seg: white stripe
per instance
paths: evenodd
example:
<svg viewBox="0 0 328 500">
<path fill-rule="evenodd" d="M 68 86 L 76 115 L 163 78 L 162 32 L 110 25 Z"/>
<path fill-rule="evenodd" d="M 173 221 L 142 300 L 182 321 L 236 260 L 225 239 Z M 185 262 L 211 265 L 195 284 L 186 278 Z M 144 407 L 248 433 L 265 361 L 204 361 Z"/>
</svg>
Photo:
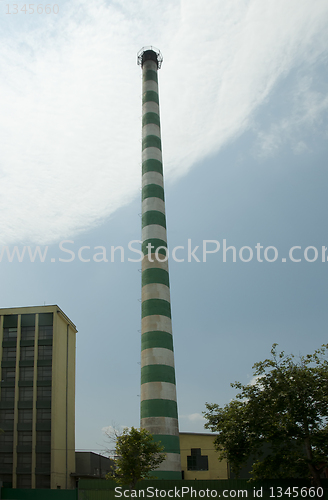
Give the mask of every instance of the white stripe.
<svg viewBox="0 0 328 500">
<path fill-rule="evenodd" d="M 168 261 L 162 262 L 158 261 L 155 257 L 155 254 L 151 254 L 151 258 L 153 261 L 154 262 L 149 261 L 148 256 L 149 255 L 144 256 L 143 260 L 142 261 L 142 271 L 146 270 L 147 269 L 151 269 L 156 268 L 163 269 L 168 271 Z M 159 256 L 160 258 L 160 253 Z"/>
<path fill-rule="evenodd" d="M 161 163 L 162 161 L 162 154 L 161 150 L 155 147 L 148 147 L 142 151 L 142 162 L 149 159 L 155 159 L 160 161 Z"/>
<path fill-rule="evenodd" d="M 142 203 L 142 213 L 145 213 L 146 211 L 155 210 L 161 212 L 165 215 L 165 205 L 164 201 L 158 198 L 154 197 L 150 197 L 145 199 L 144 199 Z"/>
<path fill-rule="evenodd" d="M 146 101 L 142 106 L 142 115 L 147 114 L 145 113 L 151 112 L 155 113 L 159 115 L 159 106 L 156 102 L 152 101 Z"/>
<path fill-rule="evenodd" d="M 160 187 L 164 187 L 163 180 L 163 175 L 160 173 L 152 171 L 149 171 L 142 176 L 142 187 L 143 187 L 149 184 L 156 184 L 162 186 Z"/>
<path fill-rule="evenodd" d="M 174 353 L 170 349 L 160 348 L 150 348 L 148 349 L 144 349 L 141 353 L 141 367 L 149 365 L 163 365 L 170 366 L 174 368 Z"/>
<path fill-rule="evenodd" d="M 156 124 L 150 123 L 148 124 L 143 126 L 142 133 L 142 138 L 144 138 L 149 135 L 154 135 L 160 138 L 161 138 L 160 133 L 160 129 L 158 125 Z"/>
<path fill-rule="evenodd" d="M 141 326 L 142 332 L 143 333 L 151 331 L 160 331 L 167 332 L 172 334 L 172 325 L 171 318 L 165 317 L 167 316 L 157 315 L 152 315 L 142 318 Z"/>
<path fill-rule="evenodd" d="M 152 225 L 145 226 L 142 230 L 142 241 L 153 238 L 162 240 L 165 242 L 167 241 L 166 230 L 164 227 L 156 224 L 150 224 Z"/>
<path fill-rule="evenodd" d="M 166 453 L 166 458 L 159 466 L 156 470 L 159 471 L 181 471 L 181 457 L 179 453 Z"/>
<path fill-rule="evenodd" d="M 170 302 L 170 291 L 169 287 L 163 284 L 159 283 L 152 283 L 146 285 L 142 287 L 142 301 L 154 298 L 158 299 L 162 299 L 167 301 Z"/>
<path fill-rule="evenodd" d="M 158 83 L 153 80 L 145 80 L 147 81 L 143 81 L 143 92 L 150 91 L 154 91 L 158 93 Z"/>
<path fill-rule="evenodd" d="M 149 382 L 141 385 L 141 401 L 152 399 L 164 399 L 169 400 L 176 401 L 176 388 L 175 384 L 164 382 Z"/>
<path fill-rule="evenodd" d="M 145 428 L 151 432 L 151 434 L 161 434 L 168 435 L 179 436 L 178 420 L 176 418 L 168 417 L 145 417 L 147 418 L 142 418 L 140 424 L 141 428 Z"/>
</svg>

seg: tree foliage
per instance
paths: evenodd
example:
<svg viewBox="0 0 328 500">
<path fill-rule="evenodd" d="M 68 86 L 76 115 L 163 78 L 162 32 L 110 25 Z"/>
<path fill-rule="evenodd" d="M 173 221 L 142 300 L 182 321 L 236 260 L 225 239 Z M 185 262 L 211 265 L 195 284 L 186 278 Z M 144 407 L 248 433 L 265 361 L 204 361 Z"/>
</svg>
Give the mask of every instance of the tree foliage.
<svg viewBox="0 0 328 500">
<path fill-rule="evenodd" d="M 156 469 L 165 460 L 164 447 L 158 442 L 154 441 L 151 433 L 145 429 L 137 429 L 133 427 L 131 429 L 125 428 L 121 435 L 116 435 L 116 443 L 115 450 L 116 458 L 114 458 L 114 470 L 105 477 L 108 479 L 114 479 L 118 484 L 129 485 L 130 489 L 134 489 L 138 481 L 144 479 L 154 478 L 150 473 Z"/>
<path fill-rule="evenodd" d="M 227 459 L 236 475 L 250 456 L 254 458 L 252 474 L 253 479 L 265 479 L 299 477 L 312 478 L 315 485 L 320 486 L 320 471 L 328 465 L 328 362 L 327 357 L 328 343 L 313 353 L 301 357 L 296 363 L 293 355 L 285 355 L 284 352 L 278 353 L 274 344 L 271 351 L 272 357 L 254 365 L 254 383 L 246 385 L 236 382 L 230 385 L 240 391 L 234 400 L 222 408 L 216 404 L 206 404 L 207 411 L 203 413 L 207 421 L 204 427 L 219 434 L 214 441 L 219 454 L 219 459 Z M 264 453 L 265 446 L 269 449 L 269 453 Z"/>
</svg>

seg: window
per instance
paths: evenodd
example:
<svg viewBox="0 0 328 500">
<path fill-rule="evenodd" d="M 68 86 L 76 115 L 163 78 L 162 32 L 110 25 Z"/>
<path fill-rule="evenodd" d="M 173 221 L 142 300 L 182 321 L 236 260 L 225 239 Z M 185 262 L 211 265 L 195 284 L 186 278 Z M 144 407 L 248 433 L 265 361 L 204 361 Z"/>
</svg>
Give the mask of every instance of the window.
<svg viewBox="0 0 328 500">
<path fill-rule="evenodd" d="M 3 361 L 8 361 L 15 360 L 16 358 L 16 346 L 14 347 L 3 347 L 3 353 L 2 357 Z"/>
<path fill-rule="evenodd" d="M 9 340 L 13 340 L 17 339 L 17 328 L 3 328 L 3 339 L 4 341 Z"/>
<path fill-rule="evenodd" d="M 3 387 L 1 391 L 1 401 L 12 402 L 14 402 L 15 394 L 15 388 L 13 387 Z"/>
<path fill-rule="evenodd" d="M 47 380 L 51 380 L 52 376 L 52 367 L 50 366 L 41 366 L 39 367 L 38 368 L 38 380 L 42 381 Z"/>
<path fill-rule="evenodd" d="M 29 366 L 31 367 L 20 367 L 20 371 L 19 380 L 22 381 L 33 381 L 34 370 L 33 366 Z"/>
<path fill-rule="evenodd" d="M 18 422 L 21 423 L 32 423 L 32 409 L 19 409 L 18 412 Z"/>
<path fill-rule="evenodd" d="M 0 422 L 5 423 L 13 422 L 14 418 L 14 409 L 0 409 Z"/>
<path fill-rule="evenodd" d="M 0 453 L 0 466 L 4 466 L 11 465 L 12 467 L 13 461 L 13 455 L 12 453 L 8 453 L 4 452 L 6 453 Z"/>
<path fill-rule="evenodd" d="M 50 475 L 38 475 L 40 474 L 36 475 L 36 488 L 44 489 L 49 488 L 50 488 Z"/>
<path fill-rule="evenodd" d="M 33 340 L 35 337 L 35 327 L 33 326 L 22 326 L 21 329 L 21 339 L 24 340 Z"/>
<path fill-rule="evenodd" d="M 20 387 L 19 390 L 19 400 L 22 401 L 32 401 L 33 399 L 33 387 Z"/>
<path fill-rule="evenodd" d="M 34 358 L 34 346 L 21 346 L 20 351 L 20 360 L 33 360 Z"/>
<path fill-rule="evenodd" d="M 38 336 L 39 340 L 50 339 L 53 337 L 53 327 L 51 326 L 41 326 L 40 324 L 39 328 L 39 332 Z"/>
<path fill-rule="evenodd" d="M 51 431 L 37 431 L 36 436 L 36 444 L 45 446 L 49 445 L 50 448 L 51 442 Z"/>
<path fill-rule="evenodd" d="M 30 453 L 18 453 L 17 456 L 17 467 L 20 468 L 31 468 L 32 460 L 32 454 Z"/>
<path fill-rule="evenodd" d="M 191 455 L 187 457 L 187 469 L 190 470 L 197 471 L 208 470 L 208 456 L 202 456 L 201 454 L 201 450 L 202 449 L 199 448 L 195 449 L 191 449 Z"/>
<path fill-rule="evenodd" d="M 2 375 L 1 380 L 5 382 L 12 381 L 16 380 L 15 379 L 15 367 L 3 367 L 2 370 Z"/>
<path fill-rule="evenodd" d="M 37 390 L 37 399 L 40 400 L 50 400 L 51 398 L 51 387 L 49 386 L 47 387 L 38 387 Z"/>
<path fill-rule="evenodd" d="M 31 487 L 31 475 L 29 474 L 18 474 L 17 477 L 17 488 L 24 489 L 30 489 Z"/>
<path fill-rule="evenodd" d="M 0 450 L 2 445 L 7 445 L 5 446 L 13 445 L 13 431 L 6 431 L 0 434 Z"/>
<path fill-rule="evenodd" d="M 50 421 L 51 419 L 51 410 L 49 409 L 37 409 L 37 423 L 42 423 L 46 421 Z"/>
<path fill-rule="evenodd" d="M 41 360 L 51 360 L 52 358 L 52 346 L 50 345 L 44 345 L 46 346 L 39 345 L 38 348 L 38 359 Z"/>
<path fill-rule="evenodd" d="M 50 453 L 46 453 L 42 452 L 44 453 L 36 453 L 36 468 L 39 469 L 45 470 L 49 469 L 49 473 L 50 472 L 51 456 L 51 454 Z"/>
<path fill-rule="evenodd" d="M 32 443 L 32 431 L 18 431 L 18 445 L 31 445 Z"/>
</svg>

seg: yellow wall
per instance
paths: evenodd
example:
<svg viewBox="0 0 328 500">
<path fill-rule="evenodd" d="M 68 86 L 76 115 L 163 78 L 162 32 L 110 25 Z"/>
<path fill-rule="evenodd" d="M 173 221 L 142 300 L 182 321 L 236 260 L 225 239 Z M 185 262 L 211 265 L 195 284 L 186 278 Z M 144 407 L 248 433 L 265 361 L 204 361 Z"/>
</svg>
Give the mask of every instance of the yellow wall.
<svg viewBox="0 0 328 500">
<path fill-rule="evenodd" d="M 205 479 L 228 479 L 228 472 L 227 461 L 218 461 L 218 453 L 215 451 L 213 443 L 216 435 L 203 433 L 180 433 L 180 442 L 181 464 L 182 471 L 184 472 L 184 480 Z M 208 471 L 188 471 L 187 466 L 187 456 L 191 456 L 191 448 L 201 448 L 201 455 L 208 455 Z"/>
</svg>

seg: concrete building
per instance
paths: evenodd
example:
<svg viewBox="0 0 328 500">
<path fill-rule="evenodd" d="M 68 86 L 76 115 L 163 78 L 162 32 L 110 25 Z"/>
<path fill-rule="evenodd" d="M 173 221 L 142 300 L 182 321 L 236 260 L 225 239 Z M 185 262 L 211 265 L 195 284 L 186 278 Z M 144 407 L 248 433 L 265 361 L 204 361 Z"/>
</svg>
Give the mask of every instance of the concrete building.
<svg viewBox="0 0 328 500">
<path fill-rule="evenodd" d="M 0 478 L 4 484 L 16 488 L 73 488 L 76 481 L 69 475 L 75 471 L 75 361 L 76 327 L 57 305 L 47 306 L 0 309 L 0 364 L 1 376 L 0 399 L 0 428 L 5 431 L 0 436 Z"/>
<path fill-rule="evenodd" d="M 81 479 L 105 479 L 107 474 L 112 470 L 114 463 L 111 459 L 96 453 L 92 452 L 75 452 L 76 468 L 76 472 L 72 475 L 76 480 Z"/>
<path fill-rule="evenodd" d="M 155 472 L 158 479 L 181 479 L 181 469 L 175 372 L 173 346 L 168 265 L 166 255 L 167 245 L 163 174 L 159 106 L 158 85 L 158 70 L 161 66 L 162 58 L 160 51 L 151 47 L 141 49 L 138 55 L 138 62 L 141 66 L 143 79 L 142 90 L 142 248 L 144 256 L 142 262 L 142 322 L 141 331 L 142 335 L 141 370 L 141 427 L 150 431 L 165 447 L 166 459 Z"/>
<path fill-rule="evenodd" d="M 180 432 L 180 441 L 181 463 L 183 479 L 187 480 L 202 479 L 206 480 L 215 479 L 229 479 L 229 467 L 226 460 L 222 461 L 218 461 L 218 454 L 215 450 L 213 442 L 214 442 L 216 435 L 214 434 L 200 433 L 194 433 Z"/>
</svg>

